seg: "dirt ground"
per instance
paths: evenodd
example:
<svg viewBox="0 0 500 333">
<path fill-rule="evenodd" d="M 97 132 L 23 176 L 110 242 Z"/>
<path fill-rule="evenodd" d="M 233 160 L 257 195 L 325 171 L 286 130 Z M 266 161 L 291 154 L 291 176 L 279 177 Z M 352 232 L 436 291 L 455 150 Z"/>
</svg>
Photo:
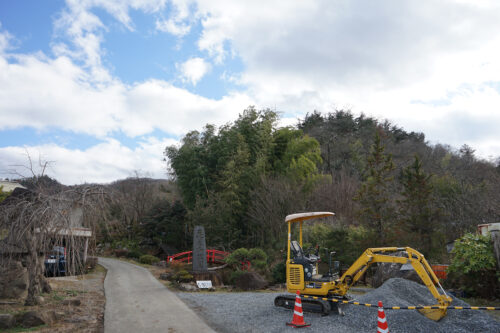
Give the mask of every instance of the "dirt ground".
<svg viewBox="0 0 500 333">
<path fill-rule="evenodd" d="M 42 294 L 44 301 L 42 305 L 30 307 L 25 307 L 20 303 L 4 302 L 4 304 L 0 304 L 0 313 L 9 313 L 13 314 L 31 311 L 55 311 L 57 319 L 51 326 L 44 325 L 37 328 L 25 329 L 17 327 L 6 332 L 21 332 L 25 331 L 46 333 L 51 332 L 104 332 L 104 315 L 105 299 L 103 283 L 107 271 L 100 264 L 91 272 L 83 276 L 56 277 L 47 278 L 53 290 L 50 294 Z M 70 300 L 73 299 L 78 299 L 82 302 L 79 306 L 63 304 L 65 300 Z"/>
</svg>

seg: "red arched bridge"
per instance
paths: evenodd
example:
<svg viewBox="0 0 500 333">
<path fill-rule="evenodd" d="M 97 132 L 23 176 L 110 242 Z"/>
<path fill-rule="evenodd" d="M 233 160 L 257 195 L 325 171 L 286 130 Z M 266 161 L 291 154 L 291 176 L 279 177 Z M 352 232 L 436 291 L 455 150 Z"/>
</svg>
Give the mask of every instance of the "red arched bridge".
<svg viewBox="0 0 500 333">
<path fill-rule="evenodd" d="M 231 253 L 217 250 L 206 250 L 207 263 L 218 264 L 225 264 L 226 257 Z M 186 251 L 188 252 L 183 252 L 175 254 L 171 256 L 167 256 L 167 263 L 173 262 L 188 263 L 186 264 L 192 263 L 192 251 Z M 244 271 L 250 269 L 251 265 L 252 264 L 248 261 L 241 261 L 241 267 Z"/>
</svg>

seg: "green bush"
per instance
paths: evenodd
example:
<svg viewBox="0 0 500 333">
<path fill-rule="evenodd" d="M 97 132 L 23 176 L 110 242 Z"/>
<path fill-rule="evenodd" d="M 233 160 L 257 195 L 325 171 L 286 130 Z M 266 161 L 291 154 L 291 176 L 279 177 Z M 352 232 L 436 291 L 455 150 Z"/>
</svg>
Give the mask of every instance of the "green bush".
<svg viewBox="0 0 500 333">
<path fill-rule="evenodd" d="M 484 236 L 468 233 L 456 241 L 452 253 L 454 254 L 451 264 L 448 268 L 449 275 L 447 283 L 455 287 L 462 289 L 471 296 L 477 296 L 487 298 L 500 297 L 500 273 L 496 271 L 496 261 L 494 256 L 493 247 L 490 236 Z"/>
<path fill-rule="evenodd" d="M 275 265 L 272 269 L 272 278 L 274 283 L 285 283 L 286 281 L 286 263 L 284 262 L 279 262 L 279 263 Z"/>
<path fill-rule="evenodd" d="M 174 280 L 180 282 L 188 282 L 192 281 L 194 277 L 186 270 L 181 270 L 172 276 L 172 280 Z"/>
<path fill-rule="evenodd" d="M 236 250 L 226 258 L 226 262 L 234 272 L 232 274 L 229 279 L 230 283 L 234 283 L 234 277 L 241 273 L 235 273 L 242 271 L 242 262 L 250 262 L 250 269 L 256 271 L 262 275 L 268 275 L 269 271 L 267 265 L 267 255 L 262 249 L 258 248 L 253 248 L 249 250 L 245 248 L 240 248 Z"/>
<path fill-rule="evenodd" d="M 249 251 L 245 248 L 239 248 L 229 255 L 225 260 L 228 265 L 235 266 L 237 267 L 240 266 L 242 261 L 246 261 L 249 260 Z"/>
<path fill-rule="evenodd" d="M 258 248 L 253 248 L 248 251 L 248 258 L 252 263 L 253 265 L 254 261 L 260 261 L 267 262 L 268 257 L 266 253 L 262 249 Z"/>
<path fill-rule="evenodd" d="M 267 267 L 267 262 L 262 260 L 254 260 L 252 261 L 251 262 L 251 267 L 256 269 L 259 270 L 265 270 Z"/>
<path fill-rule="evenodd" d="M 469 233 L 456 241 L 452 252 L 454 256 L 451 264 L 449 267 L 449 272 L 461 272 L 465 274 L 487 270 L 495 269 L 496 261 L 493 252 L 493 247 L 489 236 L 474 235 Z"/>
<path fill-rule="evenodd" d="M 241 262 L 250 261 L 252 267 L 260 269 L 264 269 L 267 265 L 267 260 L 268 258 L 266 254 L 262 249 L 258 248 L 253 248 L 249 250 L 245 248 L 240 248 L 236 250 L 226 258 L 226 263 L 236 268 L 241 267 Z"/>
<path fill-rule="evenodd" d="M 144 255 L 140 257 L 139 260 L 141 263 L 146 264 L 152 265 L 153 264 L 160 261 L 160 259 L 154 256 L 150 255 Z"/>
<path fill-rule="evenodd" d="M 144 255 L 139 251 L 137 250 L 132 250 L 128 252 L 128 256 L 129 258 L 138 259 L 142 256 Z"/>
</svg>

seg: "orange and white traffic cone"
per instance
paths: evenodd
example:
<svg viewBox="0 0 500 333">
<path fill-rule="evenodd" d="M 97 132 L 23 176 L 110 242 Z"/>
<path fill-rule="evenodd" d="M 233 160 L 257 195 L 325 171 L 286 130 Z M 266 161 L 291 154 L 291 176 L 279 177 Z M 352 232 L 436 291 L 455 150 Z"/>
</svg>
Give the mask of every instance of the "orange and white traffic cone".
<svg viewBox="0 0 500 333">
<path fill-rule="evenodd" d="M 379 301 L 378 304 L 378 326 L 377 333 L 389 333 L 388 326 L 385 314 L 383 309 L 383 305 L 381 301 Z"/>
<path fill-rule="evenodd" d="M 298 290 L 297 289 L 295 304 L 294 309 L 294 313 L 292 322 L 288 323 L 286 323 L 287 326 L 291 326 L 295 328 L 308 327 L 311 325 L 304 322 L 304 320 L 302 306 L 300 295 L 300 291 Z"/>
</svg>

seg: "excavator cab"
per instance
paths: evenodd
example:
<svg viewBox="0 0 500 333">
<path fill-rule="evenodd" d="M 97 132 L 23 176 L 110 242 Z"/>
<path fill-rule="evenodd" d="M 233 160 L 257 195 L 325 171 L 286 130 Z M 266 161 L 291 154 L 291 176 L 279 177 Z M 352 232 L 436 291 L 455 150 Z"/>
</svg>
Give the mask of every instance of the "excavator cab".
<svg viewBox="0 0 500 333">
<path fill-rule="evenodd" d="M 297 241 L 291 241 L 290 245 L 293 256 L 292 262 L 303 266 L 304 276 L 304 280 L 308 281 L 313 279 L 317 272 L 317 265 L 320 259 L 318 252 L 315 254 L 309 254 L 305 253 L 300 245 Z"/>
<path fill-rule="evenodd" d="M 312 212 L 310 213 L 301 213 L 288 215 L 285 220 L 288 224 L 288 234 L 287 257 L 286 265 L 287 269 L 287 287 L 288 291 L 294 293 L 299 289 L 302 294 L 315 295 L 324 295 L 328 294 L 329 286 L 326 282 L 333 281 L 333 277 L 323 276 L 318 274 L 318 264 L 320 260 L 319 248 L 316 248 L 316 253 L 306 253 L 303 249 L 303 221 L 308 220 L 334 216 L 335 214 L 331 212 Z M 294 224 L 298 224 L 299 229 L 298 240 L 292 238 L 292 230 Z"/>
</svg>

